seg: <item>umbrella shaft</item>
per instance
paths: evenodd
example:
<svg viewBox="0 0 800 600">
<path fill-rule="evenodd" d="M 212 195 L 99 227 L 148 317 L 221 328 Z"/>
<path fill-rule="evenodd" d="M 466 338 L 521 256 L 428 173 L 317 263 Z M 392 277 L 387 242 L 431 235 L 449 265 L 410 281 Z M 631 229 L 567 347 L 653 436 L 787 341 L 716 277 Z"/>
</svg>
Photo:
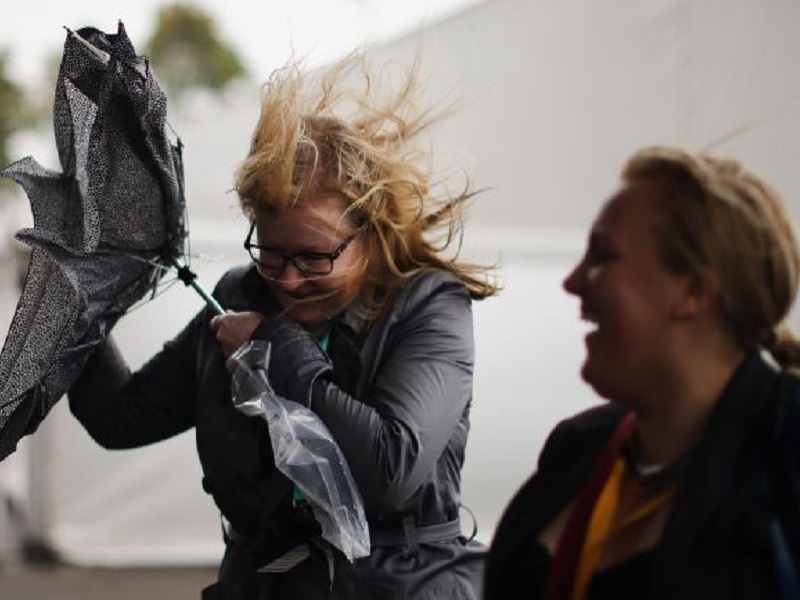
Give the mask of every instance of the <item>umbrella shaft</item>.
<svg viewBox="0 0 800 600">
<path fill-rule="evenodd" d="M 224 314 L 224 309 L 213 296 L 206 291 L 197 281 L 197 276 L 187 265 L 181 265 L 177 260 L 172 263 L 177 270 L 178 277 L 185 285 L 193 287 L 197 292 L 217 314 Z"/>
<path fill-rule="evenodd" d="M 195 289 L 198 293 L 214 311 L 218 314 L 224 314 L 225 311 L 215 298 L 208 293 L 196 280 L 192 280 L 188 285 Z"/>
</svg>

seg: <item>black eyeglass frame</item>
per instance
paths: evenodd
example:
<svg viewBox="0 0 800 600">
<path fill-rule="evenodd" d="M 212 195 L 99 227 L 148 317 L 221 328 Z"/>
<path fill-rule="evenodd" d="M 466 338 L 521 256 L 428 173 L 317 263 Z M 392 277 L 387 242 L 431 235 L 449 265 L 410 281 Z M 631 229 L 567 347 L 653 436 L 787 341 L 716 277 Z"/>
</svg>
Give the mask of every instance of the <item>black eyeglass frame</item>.
<svg viewBox="0 0 800 600">
<path fill-rule="evenodd" d="M 253 261 L 261 268 L 274 275 L 279 275 L 290 261 L 299 272 L 306 276 L 321 276 L 330 274 L 333 270 L 335 260 L 340 256 L 363 229 L 363 225 L 359 227 L 350 235 L 343 240 L 333 251 L 328 253 L 304 251 L 291 254 L 282 253 L 274 249 L 256 244 L 251 241 L 256 225 L 253 221 L 243 245 Z M 263 251 L 281 257 L 283 261 L 279 268 L 266 267 L 261 261 L 259 256 L 254 250 L 259 253 Z M 325 270 L 317 269 L 312 270 L 297 261 L 298 256 L 301 260 L 304 257 L 316 261 L 327 259 L 329 267 Z"/>
</svg>

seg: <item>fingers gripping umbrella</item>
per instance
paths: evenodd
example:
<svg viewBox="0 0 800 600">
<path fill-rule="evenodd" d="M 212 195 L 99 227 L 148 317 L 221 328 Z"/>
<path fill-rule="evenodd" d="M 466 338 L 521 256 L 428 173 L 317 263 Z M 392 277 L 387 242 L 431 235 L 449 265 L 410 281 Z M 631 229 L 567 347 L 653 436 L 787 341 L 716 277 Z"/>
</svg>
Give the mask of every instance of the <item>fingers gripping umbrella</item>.
<svg viewBox="0 0 800 600">
<path fill-rule="evenodd" d="M 15 450 L 20 438 L 35 431 L 57 400 L 66 393 L 90 355 L 122 315 L 141 299 L 154 295 L 163 276 L 171 269 L 186 285 L 190 285 L 219 313 L 222 309 L 198 283 L 184 261 L 187 236 L 180 142 L 169 139 L 166 120 L 166 96 L 145 59 L 137 55 L 120 21 L 117 34 L 107 34 L 93 28 L 68 31 L 56 87 L 54 106 L 54 131 L 61 172 L 46 169 L 29 156 L 3 169 L 0 174 L 22 185 L 32 205 L 33 228 L 18 231 L 17 238 L 32 248 L 28 274 L 0 356 L 0 461 Z"/>
</svg>

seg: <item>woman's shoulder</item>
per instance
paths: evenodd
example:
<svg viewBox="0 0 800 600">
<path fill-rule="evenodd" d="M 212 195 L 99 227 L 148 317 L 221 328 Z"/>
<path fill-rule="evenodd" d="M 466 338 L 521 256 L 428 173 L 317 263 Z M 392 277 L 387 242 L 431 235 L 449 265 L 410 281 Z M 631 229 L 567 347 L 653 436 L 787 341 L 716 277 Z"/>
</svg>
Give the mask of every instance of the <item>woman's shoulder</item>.
<svg viewBox="0 0 800 600">
<path fill-rule="evenodd" d="M 614 428 L 619 421 L 627 412 L 627 408 L 618 404 L 607 402 L 602 403 L 591 406 L 562 420 L 556 425 L 555 430 L 569 430 L 579 434 L 591 434 L 596 432 L 603 433 Z"/>
<path fill-rule="evenodd" d="M 457 276 L 444 270 L 426 269 L 409 278 L 394 293 L 392 298 L 384 304 L 381 312 L 371 324 L 369 337 L 376 341 L 385 340 L 387 335 L 401 334 L 410 330 L 419 331 L 426 331 L 428 335 L 436 336 L 436 328 L 446 328 L 448 332 L 448 339 L 452 342 L 456 337 L 462 340 L 464 349 L 471 348 L 472 327 L 470 298 L 466 287 Z M 416 327 L 421 323 L 425 327 Z"/>
<path fill-rule="evenodd" d="M 441 269 L 432 268 L 421 271 L 410 278 L 401 286 L 398 295 L 398 301 L 413 304 L 421 302 L 435 295 L 446 293 L 454 294 L 458 296 L 469 297 L 466 285 L 454 273 Z"/>
<path fill-rule="evenodd" d="M 254 270 L 251 265 L 247 264 L 248 265 L 241 265 L 228 269 L 220 278 L 217 282 L 215 287 L 215 291 L 225 291 L 231 288 L 239 288 L 242 284 Z"/>
<path fill-rule="evenodd" d="M 214 295 L 225 309 L 236 310 L 259 310 L 264 313 L 278 309 L 267 288 L 253 265 L 248 264 L 234 267 L 225 272 L 218 281 L 214 289 Z"/>
<path fill-rule="evenodd" d="M 624 407 L 616 404 L 604 402 L 587 408 L 558 422 L 549 434 L 543 446 L 539 461 L 541 467 L 548 464 L 561 462 L 565 456 L 572 457 L 579 455 L 593 455 L 599 447 L 603 445 L 611 433 L 628 410 Z"/>
</svg>

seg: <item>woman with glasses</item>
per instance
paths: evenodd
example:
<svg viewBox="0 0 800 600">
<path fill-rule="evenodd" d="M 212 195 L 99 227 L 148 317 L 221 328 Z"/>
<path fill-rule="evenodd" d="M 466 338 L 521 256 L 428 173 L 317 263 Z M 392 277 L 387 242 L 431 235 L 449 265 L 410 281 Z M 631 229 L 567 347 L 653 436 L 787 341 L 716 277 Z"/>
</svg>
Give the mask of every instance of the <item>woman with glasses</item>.
<svg viewBox="0 0 800 600">
<path fill-rule="evenodd" d="M 480 596 L 482 547 L 462 535 L 460 481 L 469 429 L 474 356 L 471 302 L 497 293 L 488 267 L 462 262 L 449 243 L 460 238 L 463 205 L 474 195 L 469 185 L 453 197 L 440 196 L 417 143 L 441 115 L 418 107 L 416 77 L 408 72 L 398 91 L 377 97 L 378 82 L 362 57 L 352 56 L 316 78 L 291 65 L 274 73 L 262 90 L 261 111 L 248 154 L 236 174 L 235 188 L 250 226 L 243 244 L 252 261 L 223 275 L 213 293 L 227 312 L 217 316 L 207 307 L 138 372 L 130 373 L 111 339 L 96 351 L 69 395 L 71 410 L 100 444 L 112 448 L 130 448 L 162 440 L 194 427 L 205 489 L 221 510 L 226 547 L 217 582 L 202 592 L 205 599 L 474 599 Z M 269 342 L 272 348 L 267 377 L 276 394 L 310 408 L 327 427 L 346 460 L 362 498 L 370 535 L 370 555 L 351 561 L 323 539 L 304 498 L 275 466 L 267 425 L 234 409 L 226 359 L 249 341 Z"/>
</svg>

